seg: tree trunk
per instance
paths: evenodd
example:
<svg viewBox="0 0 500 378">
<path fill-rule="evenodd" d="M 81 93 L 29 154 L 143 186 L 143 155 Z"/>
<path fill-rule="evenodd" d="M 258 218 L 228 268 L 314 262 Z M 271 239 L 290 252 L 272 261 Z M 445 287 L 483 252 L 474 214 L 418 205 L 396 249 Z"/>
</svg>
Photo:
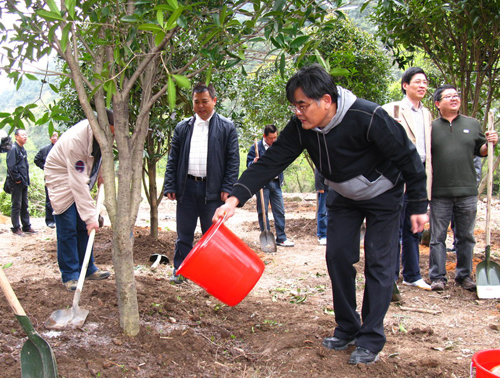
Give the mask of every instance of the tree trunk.
<svg viewBox="0 0 500 378">
<path fill-rule="evenodd" d="M 158 228 L 159 224 L 158 209 L 159 203 L 157 199 L 158 197 L 158 190 L 156 182 L 156 159 L 153 161 L 148 159 L 148 178 L 149 184 L 150 218 L 150 236 L 154 239 L 158 239 Z"/>
</svg>

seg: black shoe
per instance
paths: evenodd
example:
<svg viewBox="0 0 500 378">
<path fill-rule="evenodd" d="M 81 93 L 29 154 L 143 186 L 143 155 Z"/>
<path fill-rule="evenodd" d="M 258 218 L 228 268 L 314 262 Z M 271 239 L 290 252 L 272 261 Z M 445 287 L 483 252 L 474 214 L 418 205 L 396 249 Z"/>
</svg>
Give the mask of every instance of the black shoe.
<svg viewBox="0 0 500 378">
<path fill-rule="evenodd" d="M 470 291 L 475 291 L 476 289 L 476 283 L 468 276 L 461 280 L 455 280 L 456 284 L 460 286 L 464 289 Z"/>
<path fill-rule="evenodd" d="M 55 223 L 53 222 L 49 222 L 48 224 L 47 222 L 47 227 L 50 227 L 48 228 L 54 229 L 55 227 Z"/>
<path fill-rule="evenodd" d="M 15 230 L 12 230 L 12 233 L 17 235 L 20 236 L 24 236 L 24 233 L 22 232 L 20 228 L 19 228 Z"/>
<path fill-rule="evenodd" d="M 31 234 L 36 234 L 37 232 L 37 231 L 30 227 L 29 229 L 25 230 L 23 230 L 24 233 Z"/>
<path fill-rule="evenodd" d="M 349 339 L 341 339 L 335 336 L 331 337 L 327 337 L 323 339 L 322 345 L 329 349 L 337 350 L 338 351 L 346 349 L 349 345 L 353 345 L 355 342 L 355 338 Z"/>
<path fill-rule="evenodd" d="M 431 282 L 431 290 L 434 291 L 444 291 L 446 285 L 446 281 L 442 279 L 438 279 L 436 280 Z"/>
<path fill-rule="evenodd" d="M 349 360 L 348 359 L 348 364 L 360 364 L 358 363 L 371 364 L 377 362 L 379 359 L 379 355 L 374 353 L 367 349 L 363 347 L 362 347 L 357 346 L 355 351 L 351 354 Z"/>
</svg>

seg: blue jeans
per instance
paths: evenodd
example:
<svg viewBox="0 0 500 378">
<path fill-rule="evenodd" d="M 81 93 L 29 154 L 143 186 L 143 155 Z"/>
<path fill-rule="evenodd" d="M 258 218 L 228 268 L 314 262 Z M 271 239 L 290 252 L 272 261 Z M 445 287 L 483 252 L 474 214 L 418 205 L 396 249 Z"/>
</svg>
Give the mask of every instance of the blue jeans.
<svg viewBox="0 0 500 378">
<path fill-rule="evenodd" d="M 447 230 L 453 215 L 455 223 L 456 237 L 457 242 L 456 246 L 457 262 L 455 279 L 461 281 L 471 275 L 473 250 L 475 245 L 474 230 L 477 211 L 477 196 L 466 196 L 467 197 L 433 198 L 430 204 L 430 231 L 431 235 L 430 246 L 430 260 L 429 275 L 432 282 L 440 279 L 447 281 L 446 274 L 446 244 Z"/>
<path fill-rule="evenodd" d="M 279 243 L 284 242 L 287 238 L 285 231 L 285 212 L 283 199 L 280 184 L 276 179 L 266 184 L 266 188 L 263 188 L 265 211 L 267 223 L 267 231 L 270 231 L 270 227 L 268 213 L 269 202 L 271 201 L 271 205 L 276 231 L 276 241 Z M 256 192 L 257 202 L 257 208 L 259 225 L 261 231 L 264 231 L 264 227 L 261 206 L 260 191 Z"/>
<path fill-rule="evenodd" d="M 396 265 L 395 280 L 396 282 L 399 276 L 400 260 L 400 254 L 401 256 L 401 261 L 403 268 L 403 277 L 405 282 L 414 282 L 422 278 L 419 265 L 419 248 L 421 233 L 413 233 L 411 230 L 411 221 L 409 212 L 407 212 L 408 198 L 407 194 L 405 192 L 403 208 L 401 212 L 400 223 L 400 241 L 398 244 Z"/>
<path fill-rule="evenodd" d="M 323 239 L 321 238 L 326 238 L 327 234 L 328 213 L 326 206 L 326 199 L 328 194 L 328 190 L 325 190 L 323 193 L 317 192 L 318 197 L 317 198 L 318 205 L 317 212 L 317 234 L 318 238 Z"/>
<path fill-rule="evenodd" d="M 181 198 L 177 200 L 176 216 L 177 218 L 177 237 L 174 255 L 174 268 L 178 269 L 181 264 L 192 249 L 193 245 L 194 235 L 198 219 L 200 219 L 202 233 L 205 234 L 212 225 L 212 218 L 216 209 L 224 203 L 220 200 L 206 201 L 206 182 L 196 181 L 188 178 L 186 182 L 185 191 Z"/>
<path fill-rule="evenodd" d="M 75 203 L 73 203 L 66 211 L 58 215 L 54 215 L 54 219 L 56 224 L 57 242 L 57 255 L 59 267 L 62 275 L 62 283 L 72 280 L 78 280 L 83 263 L 89 237 L 87 231 L 86 224 L 79 216 Z M 93 251 L 88 264 L 86 276 L 93 274 L 98 269 L 94 264 Z"/>
</svg>

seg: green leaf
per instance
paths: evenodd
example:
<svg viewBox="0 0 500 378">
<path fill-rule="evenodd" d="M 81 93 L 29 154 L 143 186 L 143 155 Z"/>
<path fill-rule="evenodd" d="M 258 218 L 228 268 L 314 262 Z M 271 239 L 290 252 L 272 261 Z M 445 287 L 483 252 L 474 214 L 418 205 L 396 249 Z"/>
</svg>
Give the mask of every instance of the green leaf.
<svg viewBox="0 0 500 378">
<path fill-rule="evenodd" d="M 137 22 L 139 21 L 139 17 L 138 16 L 134 14 L 135 15 L 128 15 L 121 18 L 121 21 L 126 22 Z"/>
<path fill-rule="evenodd" d="M 64 28 L 62 32 L 61 41 L 60 40 L 62 52 L 65 52 L 69 38 L 69 33 L 71 28 L 71 24 L 69 22 Z"/>
<path fill-rule="evenodd" d="M 162 27 L 164 27 L 164 22 L 163 11 L 159 10 L 157 12 L 157 18 L 158 24 Z"/>
<path fill-rule="evenodd" d="M 4 264 L 2 267 L 2 269 L 6 269 L 12 266 L 13 264 L 11 261 L 10 263 Z"/>
<path fill-rule="evenodd" d="M 188 89 L 191 87 L 191 83 L 189 79 L 186 77 L 182 75 L 172 75 L 173 77 L 180 87 Z"/>
<path fill-rule="evenodd" d="M 30 80 L 35 81 L 39 80 L 37 78 L 37 77 L 31 74 L 25 74 L 25 77 Z"/>
<path fill-rule="evenodd" d="M 308 41 L 309 37 L 310 36 L 304 35 L 306 36 L 300 36 L 295 39 L 290 43 L 290 47 L 293 48 L 298 48 Z"/>
<path fill-rule="evenodd" d="M 281 76 L 284 77 L 285 71 L 286 62 L 285 59 L 285 55 L 283 52 L 281 55 L 279 69 Z"/>
<path fill-rule="evenodd" d="M 59 89 L 54 85 L 49 83 L 49 87 L 53 90 L 52 91 L 56 93 L 56 94 L 59 93 Z"/>
<path fill-rule="evenodd" d="M 170 30 L 174 28 L 177 24 L 177 21 L 178 19 L 181 15 L 184 9 L 185 8 L 180 7 L 175 10 L 169 18 L 168 22 L 167 20 L 166 30 Z"/>
<path fill-rule="evenodd" d="M 65 0 L 65 5 L 68 11 L 70 18 L 74 20 L 75 18 L 75 14 L 76 0 Z"/>
<path fill-rule="evenodd" d="M 60 21 L 64 21 L 64 19 L 60 14 L 60 13 L 49 12 L 45 10 L 38 10 L 37 9 L 36 14 L 48 21 L 58 20 Z"/>
<path fill-rule="evenodd" d="M 207 72 L 207 76 L 205 82 L 206 85 L 209 85 L 211 81 L 212 74 L 213 68 L 213 64 L 211 64 Z"/>
<path fill-rule="evenodd" d="M 46 2 L 49 7 L 51 11 L 52 12 L 56 13 L 60 13 L 60 11 L 56 4 L 54 0 L 46 0 Z"/>
<path fill-rule="evenodd" d="M 0 112 L 0 118 L 4 118 L 10 116 L 10 113 L 2 112 Z"/>
<path fill-rule="evenodd" d="M 162 32 L 157 33 L 154 40 L 155 46 L 159 46 L 161 42 L 162 42 L 165 37 L 166 34 L 162 31 Z"/>
<path fill-rule="evenodd" d="M 168 85 L 167 83 L 168 89 L 168 100 L 170 108 L 173 111 L 175 109 L 176 97 L 176 93 L 175 84 L 173 80 L 172 81 L 172 76 L 169 76 L 168 79 Z"/>
<path fill-rule="evenodd" d="M 155 24 L 143 24 L 138 27 L 139 30 L 155 32 L 162 32 L 163 30 L 162 28 Z"/>
<path fill-rule="evenodd" d="M 329 71 L 331 76 L 347 76 L 350 74 L 349 70 L 342 68 L 333 68 Z"/>
</svg>

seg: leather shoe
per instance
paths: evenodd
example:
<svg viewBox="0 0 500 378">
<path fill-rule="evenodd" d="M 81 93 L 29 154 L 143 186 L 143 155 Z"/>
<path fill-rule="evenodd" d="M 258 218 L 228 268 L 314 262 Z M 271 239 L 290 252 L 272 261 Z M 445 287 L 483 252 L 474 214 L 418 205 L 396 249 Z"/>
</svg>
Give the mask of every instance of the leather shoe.
<svg viewBox="0 0 500 378">
<path fill-rule="evenodd" d="M 355 342 L 355 338 L 349 339 L 341 339 L 335 336 L 331 337 L 327 337 L 323 339 L 322 345 L 329 349 L 337 350 L 338 351 L 346 349 L 349 345 L 353 345 Z"/>
<path fill-rule="evenodd" d="M 96 271 L 92 274 L 86 277 L 87 280 L 102 280 L 107 278 L 110 276 L 110 272 L 108 271 L 101 270 L 99 267 L 97 271 Z"/>
<path fill-rule="evenodd" d="M 461 286 L 464 289 L 470 291 L 475 291 L 476 289 L 476 283 L 468 276 L 461 280 L 455 280 L 457 285 Z"/>
<path fill-rule="evenodd" d="M 446 282 L 444 280 L 440 279 L 436 280 L 431 283 L 431 290 L 434 291 L 444 291 Z"/>
<path fill-rule="evenodd" d="M 29 230 L 23 230 L 24 233 L 32 234 L 36 234 L 38 232 L 32 228 L 27 229 Z"/>
<path fill-rule="evenodd" d="M 20 236 L 24 236 L 24 233 L 20 230 L 22 229 L 17 229 L 15 230 L 16 231 L 12 230 L 13 234 Z"/>
<path fill-rule="evenodd" d="M 351 354 L 349 360 L 348 359 L 348 364 L 357 364 L 362 363 L 367 364 L 371 364 L 376 362 L 379 361 L 379 355 L 374 353 L 367 349 L 363 347 L 358 346 L 355 351 Z"/>
</svg>

